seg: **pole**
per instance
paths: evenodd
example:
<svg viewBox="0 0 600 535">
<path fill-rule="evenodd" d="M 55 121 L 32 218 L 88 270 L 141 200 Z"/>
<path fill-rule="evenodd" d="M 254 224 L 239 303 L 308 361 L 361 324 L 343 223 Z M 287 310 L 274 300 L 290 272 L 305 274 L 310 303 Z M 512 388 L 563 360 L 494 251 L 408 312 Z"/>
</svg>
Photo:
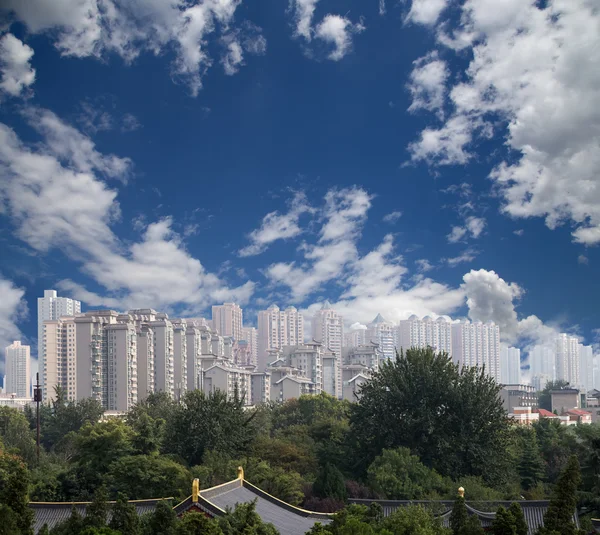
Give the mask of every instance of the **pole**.
<svg viewBox="0 0 600 535">
<path fill-rule="evenodd" d="M 34 393 L 34 400 L 36 403 L 37 432 L 37 462 L 39 466 L 40 448 L 40 410 L 41 394 L 41 390 L 39 382 L 39 371 L 36 375 L 36 385 Z"/>
</svg>

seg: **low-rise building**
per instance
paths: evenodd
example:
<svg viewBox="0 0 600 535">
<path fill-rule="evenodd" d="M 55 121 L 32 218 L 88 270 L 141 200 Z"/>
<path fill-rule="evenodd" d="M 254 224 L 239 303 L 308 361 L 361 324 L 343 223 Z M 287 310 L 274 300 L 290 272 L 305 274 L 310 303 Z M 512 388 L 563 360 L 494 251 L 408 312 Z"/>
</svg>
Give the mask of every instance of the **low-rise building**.
<svg viewBox="0 0 600 535">
<path fill-rule="evenodd" d="M 504 408 L 508 414 L 515 413 L 514 408 L 529 407 L 534 411 L 538 405 L 538 399 L 534 387 L 530 385 L 514 384 L 516 385 L 503 385 L 500 391 L 500 396 L 502 400 Z"/>
<path fill-rule="evenodd" d="M 508 413 L 508 417 L 516 423 L 520 425 L 531 425 L 534 423 L 539 421 L 540 416 L 538 412 L 534 412 L 530 406 L 525 407 L 514 407 L 513 412 Z"/>
<path fill-rule="evenodd" d="M 581 409 L 572 409 L 564 412 L 562 416 L 568 416 L 570 424 L 592 424 L 592 413 Z"/>
<path fill-rule="evenodd" d="M 562 389 L 554 390 L 550 391 L 551 399 L 551 406 L 552 412 L 563 413 L 568 410 L 576 408 L 581 408 L 581 396 L 579 390 L 574 388 L 564 388 Z"/>
</svg>

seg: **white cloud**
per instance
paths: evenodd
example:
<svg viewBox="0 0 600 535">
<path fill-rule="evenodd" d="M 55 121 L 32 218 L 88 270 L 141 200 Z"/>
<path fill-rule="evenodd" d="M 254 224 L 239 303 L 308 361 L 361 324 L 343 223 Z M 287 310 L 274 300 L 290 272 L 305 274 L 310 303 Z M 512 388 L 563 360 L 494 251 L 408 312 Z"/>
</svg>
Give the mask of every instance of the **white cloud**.
<svg viewBox="0 0 600 535">
<path fill-rule="evenodd" d="M 502 210 L 512 217 L 542 217 L 551 229 L 568 222 L 575 226 L 573 241 L 589 245 L 600 243 L 600 109 L 600 53 L 597 43 L 600 32 L 600 13 L 594 0 L 555 0 L 545 3 L 517 0 L 509 0 L 499 3 L 492 0 L 466 0 L 461 8 L 460 26 L 452 28 L 447 25 L 437 33 L 442 44 L 458 49 L 468 48 L 472 58 L 466 70 L 453 77 L 456 81 L 450 92 L 453 110 L 447 121 L 439 128 L 429 127 L 422 132 L 421 139 L 410 146 L 413 160 L 425 160 L 433 164 L 465 164 L 472 156 L 470 151 L 479 139 L 490 135 L 493 122 L 496 136 L 506 136 L 507 154 L 489 174 L 504 202 Z"/>
<path fill-rule="evenodd" d="M 227 75 L 232 75 L 238 72 L 240 65 L 243 65 L 243 50 L 241 44 L 236 40 L 231 40 L 227 45 L 227 51 L 222 58 L 222 62 L 224 70 Z"/>
<path fill-rule="evenodd" d="M 301 216 L 306 213 L 312 213 L 314 210 L 309 206 L 305 195 L 301 192 L 297 192 L 290 204 L 290 209 L 286 214 L 282 214 L 277 211 L 271 212 L 264 217 L 260 228 L 254 230 L 249 234 L 250 244 L 239 251 L 239 255 L 243 257 L 256 255 L 262 253 L 267 249 L 268 245 L 278 240 L 292 238 L 301 234 L 302 230 L 299 225 L 299 221 Z"/>
<path fill-rule="evenodd" d="M 225 51 L 221 59 L 224 70 L 227 75 L 232 75 L 238 72 L 240 67 L 244 65 L 244 51 L 256 55 L 263 55 L 266 51 L 267 43 L 259 27 L 252 25 L 245 25 L 244 31 L 237 30 L 224 36 L 222 40 L 225 47 Z"/>
<path fill-rule="evenodd" d="M 352 35 L 364 31 L 365 27 L 362 23 L 353 23 L 347 18 L 337 15 L 328 14 L 317 27 L 315 33 L 316 37 L 334 45 L 334 49 L 328 56 L 329 60 L 340 61 L 351 49 L 352 45 Z"/>
<path fill-rule="evenodd" d="M 386 11 L 386 5 L 385 0 L 379 0 L 379 14 L 381 15 L 385 15 Z"/>
<path fill-rule="evenodd" d="M 583 254 L 578 256 L 578 263 L 584 265 L 588 265 L 589 263 L 589 258 Z"/>
<path fill-rule="evenodd" d="M 456 243 L 462 240 L 466 234 L 468 230 L 464 227 L 458 226 L 454 226 L 452 229 L 451 233 L 447 235 L 448 242 L 451 243 Z"/>
<path fill-rule="evenodd" d="M 513 230 L 513 234 L 517 235 L 518 236 L 522 236 L 524 235 L 524 231 L 523 229 L 519 229 L 514 231 Z"/>
<path fill-rule="evenodd" d="M 538 317 L 533 315 L 519 320 L 515 307 L 515 302 L 521 298 L 524 292 L 522 288 L 515 283 L 508 283 L 494 272 L 481 269 L 477 271 L 473 270 L 464 275 L 462 287 L 466 295 L 470 318 L 475 321 L 493 321 L 500 326 L 502 340 L 508 343 L 518 343 L 522 348 L 537 344 L 547 344 L 553 340 L 558 331 L 554 328 L 544 324 Z"/>
<path fill-rule="evenodd" d="M 121 132 L 131 132 L 139 129 L 143 126 L 139 121 L 134 115 L 130 113 L 126 113 L 123 117 L 121 124 Z"/>
<path fill-rule="evenodd" d="M 477 239 L 482 233 L 486 225 L 486 220 L 483 218 L 473 216 L 469 216 L 466 220 L 466 226 L 472 238 Z"/>
<path fill-rule="evenodd" d="M 146 50 L 158 55 L 171 47 L 175 50 L 176 57 L 172 65 L 173 78 L 186 83 L 195 97 L 202 86 L 202 78 L 213 61 L 208 51 L 210 38 L 217 39 L 229 32 L 241 0 L 175 0 L 171 2 L 160 0 L 56 0 L 49 2 L 42 0 L 5 0 L 2 7 L 11 13 L 15 19 L 23 22 L 31 33 L 48 33 L 53 39 L 56 47 L 64 56 L 85 57 L 106 57 L 112 53 L 118 54 L 129 63 Z"/>
<path fill-rule="evenodd" d="M 412 0 L 411 8 L 406 19 L 419 24 L 428 25 L 432 25 L 437 22 L 441 14 L 446 8 L 449 2 L 448 0 Z"/>
<path fill-rule="evenodd" d="M 408 110 L 412 112 L 422 109 L 437 112 L 442 119 L 443 115 L 443 109 L 446 90 L 446 82 L 450 73 L 445 61 L 441 60 L 436 52 L 433 52 L 413 62 L 414 67 L 411 73 L 408 88 L 412 97 L 412 102 Z"/>
<path fill-rule="evenodd" d="M 419 259 L 415 261 L 415 266 L 416 264 L 417 268 L 420 273 L 424 273 L 432 270 L 435 267 L 426 259 Z"/>
<path fill-rule="evenodd" d="M 459 256 L 445 259 L 445 261 L 450 267 L 454 267 L 462 263 L 470 262 L 474 260 L 479 253 L 475 250 L 469 248 L 462 252 Z"/>
<path fill-rule="evenodd" d="M 393 223 L 397 221 L 402 216 L 402 212 L 400 211 L 394 211 L 392 212 L 387 214 L 382 218 L 383 222 L 389 223 Z"/>
<path fill-rule="evenodd" d="M 34 54 L 33 49 L 8 32 L 0 40 L 0 71 L 2 75 L 0 82 L 0 91 L 14 97 L 19 96 L 35 82 L 36 71 L 31 66 L 30 61 Z"/>
<path fill-rule="evenodd" d="M 328 43 L 334 45 L 334 49 L 328 54 L 327 58 L 337 62 L 352 50 L 352 35 L 362 32 L 365 28 L 362 22 L 354 23 L 347 18 L 343 16 L 332 14 L 327 14 L 314 28 L 313 25 L 314 14 L 318 0 L 290 0 L 290 8 L 293 12 L 295 28 L 294 35 L 302 38 L 310 43 L 314 37 Z"/>
<path fill-rule="evenodd" d="M 187 252 L 179 235 L 172 230 L 173 221 L 168 217 L 146 225 L 141 241 L 124 243 L 110 229 L 120 214 L 116 190 L 110 188 L 93 173 L 103 161 L 95 150 L 90 150 L 87 138 L 46 110 L 35 110 L 42 124 L 40 131 L 45 136 L 44 143 L 32 147 L 26 146 L 9 127 L 0 124 L 0 197 L 16 229 L 16 235 L 38 251 L 43 252 L 58 249 L 67 254 L 83 273 L 91 278 L 106 291 L 105 295 L 94 294 L 79 283 L 70 280 L 62 281 L 60 286 L 91 305 L 103 305 L 121 308 L 150 306 L 168 309 L 176 307 L 197 312 L 213 300 L 232 299 L 246 303 L 255 286 L 251 281 L 237 288 L 230 288 L 214 274 L 207 272 L 199 261 Z M 77 155 L 77 165 L 73 164 L 73 155 Z"/>
<path fill-rule="evenodd" d="M 312 21 L 318 0 L 290 0 L 290 7 L 294 9 L 294 19 L 296 24 L 295 33 L 296 36 L 300 36 L 304 38 L 308 41 L 310 41 L 312 37 Z"/>
<path fill-rule="evenodd" d="M 24 290 L 15 286 L 12 282 L 0 276 L 0 347 L 2 349 L 16 340 L 21 340 L 22 335 L 17 325 L 18 320 L 23 318 L 27 312 L 27 306 L 23 298 L 24 294 Z M 0 361 L 2 368 L 0 375 L 3 373 L 4 365 L 4 357 Z"/>
</svg>

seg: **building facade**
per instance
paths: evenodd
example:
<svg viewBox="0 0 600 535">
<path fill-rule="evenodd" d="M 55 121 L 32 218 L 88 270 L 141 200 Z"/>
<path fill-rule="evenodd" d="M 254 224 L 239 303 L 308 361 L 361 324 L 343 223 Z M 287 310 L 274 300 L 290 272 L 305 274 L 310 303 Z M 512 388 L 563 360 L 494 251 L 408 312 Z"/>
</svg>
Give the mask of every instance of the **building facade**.
<svg viewBox="0 0 600 535">
<path fill-rule="evenodd" d="M 313 339 L 321 343 L 323 347 L 333 352 L 340 357 L 344 339 L 344 329 L 343 318 L 336 311 L 332 309 L 330 304 L 326 301 L 313 317 L 312 324 Z"/>
<path fill-rule="evenodd" d="M 500 353 L 500 382 L 503 384 L 521 384 L 521 378 L 520 349 L 512 347 L 502 347 Z"/>
<path fill-rule="evenodd" d="M 484 368 L 487 375 L 492 377 L 500 383 L 500 334 L 499 327 L 493 322 L 486 323 L 465 321 L 460 323 L 452 324 L 452 352 L 453 360 L 461 366 Z"/>
<path fill-rule="evenodd" d="M 430 347 L 439 352 L 445 352 L 452 356 L 452 333 L 451 324 L 445 317 L 440 317 L 435 320 L 426 315 L 423 319 L 419 319 L 416 315 L 412 315 L 406 320 L 401 320 L 395 330 L 396 347 L 405 351 L 411 348 L 423 348 Z"/>
<path fill-rule="evenodd" d="M 17 398 L 31 398 L 31 381 L 30 358 L 30 346 L 26 345 L 22 345 L 20 341 L 15 341 L 5 348 L 5 393 L 10 394 L 15 394 Z"/>
<path fill-rule="evenodd" d="M 586 392 L 592 390 L 594 387 L 594 358 L 592 346 L 579 345 L 580 365 L 580 377 L 579 386 L 583 388 Z"/>
<path fill-rule="evenodd" d="M 250 358 L 253 365 L 257 367 L 258 361 L 258 330 L 254 327 L 244 327 L 242 330 L 242 339 L 247 343 L 247 349 L 250 354 Z"/>
<path fill-rule="evenodd" d="M 554 346 L 535 345 L 529 353 L 530 369 L 531 376 L 546 376 L 550 378 L 550 380 L 554 380 L 556 376 L 555 371 L 556 352 Z"/>
<path fill-rule="evenodd" d="M 217 331 L 220 335 L 233 337 L 236 340 L 243 339 L 243 312 L 240 306 L 234 303 L 223 303 L 225 304 L 212 306 L 212 328 Z"/>
<path fill-rule="evenodd" d="M 267 367 L 269 358 L 268 353 L 271 350 L 283 348 L 285 346 L 295 346 L 304 343 L 304 320 L 302 315 L 293 307 L 289 307 L 282 311 L 275 305 L 273 305 L 265 311 L 258 312 L 258 346 L 257 365 L 258 371 L 265 371 Z"/>
<path fill-rule="evenodd" d="M 556 372 L 556 379 L 565 381 L 572 386 L 578 386 L 580 382 L 580 346 L 578 338 L 562 332 L 556 339 L 556 362 L 555 366 Z"/>
<path fill-rule="evenodd" d="M 389 322 L 382 317 L 379 313 L 374 320 L 368 325 L 365 334 L 366 343 L 370 343 L 369 342 L 378 344 L 381 355 L 383 358 L 390 359 L 395 358 L 396 354 L 395 327 L 393 323 Z"/>
<path fill-rule="evenodd" d="M 43 298 L 38 298 L 37 303 L 38 339 L 38 343 L 37 352 L 38 362 L 44 362 L 44 321 L 58 320 L 64 316 L 72 317 L 81 313 L 81 302 L 73 299 L 58 296 L 56 290 L 45 290 Z M 40 367 L 40 382 L 44 391 L 51 390 L 44 387 L 45 377 L 43 367 Z"/>
</svg>

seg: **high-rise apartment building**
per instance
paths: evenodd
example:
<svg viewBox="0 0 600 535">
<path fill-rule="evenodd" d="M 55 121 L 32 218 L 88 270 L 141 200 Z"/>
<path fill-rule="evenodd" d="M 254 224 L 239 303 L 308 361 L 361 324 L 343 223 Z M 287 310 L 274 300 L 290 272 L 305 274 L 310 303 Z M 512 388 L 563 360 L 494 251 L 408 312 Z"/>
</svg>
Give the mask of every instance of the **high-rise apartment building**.
<svg viewBox="0 0 600 535">
<path fill-rule="evenodd" d="M 439 352 L 443 351 L 452 356 L 452 337 L 451 324 L 447 319 L 440 317 L 435 320 L 426 315 L 423 319 L 419 319 L 416 315 L 412 315 L 406 320 L 401 320 L 395 330 L 396 347 L 405 351 L 411 348 L 423 348 L 430 347 Z"/>
<path fill-rule="evenodd" d="M 389 322 L 382 317 L 379 313 L 374 320 L 367 326 L 367 330 L 365 334 L 366 343 L 372 342 L 378 344 L 382 357 L 389 359 L 395 358 L 396 354 L 396 344 L 394 331 L 395 327 L 393 323 Z"/>
<path fill-rule="evenodd" d="M 258 358 L 258 330 L 254 327 L 244 327 L 242 330 L 242 340 L 246 341 L 248 351 L 250 355 L 250 359 L 253 365 L 256 366 Z"/>
<path fill-rule="evenodd" d="M 541 376 L 548 377 L 550 381 L 555 379 L 555 368 L 556 354 L 555 347 L 540 345 L 535 345 L 529 353 L 530 371 L 532 376 Z"/>
<path fill-rule="evenodd" d="M 293 307 L 289 307 L 282 311 L 275 305 L 271 305 L 266 311 L 259 311 L 258 316 L 258 371 L 265 371 L 268 363 L 268 350 L 280 349 L 286 346 L 295 346 L 303 343 L 304 339 L 304 320 L 302 315 Z"/>
<path fill-rule="evenodd" d="M 580 363 L 580 379 L 579 386 L 585 389 L 586 393 L 594 388 L 594 358 L 592 346 L 579 345 Z"/>
<path fill-rule="evenodd" d="M 40 363 L 44 361 L 44 335 L 43 326 L 45 321 L 52 320 L 58 320 L 63 316 L 74 316 L 81 313 L 81 302 L 73 299 L 58 296 L 56 290 L 44 290 L 44 297 L 38 299 L 38 308 L 37 312 L 38 328 L 38 339 L 37 356 Z M 44 390 L 49 390 L 44 388 L 45 378 L 43 369 L 40 369 L 40 381 Z"/>
<path fill-rule="evenodd" d="M 367 344 L 366 335 L 366 328 L 360 328 L 358 329 L 354 329 L 349 332 L 344 333 L 344 340 L 343 347 L 346 348 L 356 347 Z"/>
<path fill-rule="evenodd" d="M 187 390 L 188 383 L 187 376 L 187 324 L 184 319 L 173 320 L 173 348 L 174 346 L 173 357 L 174 373 L 173 377 L 174 383 L 174 394 L 176 400 L 180 400 Z"/>
<path fill-rule="evenodd" d="M 225 304 L 212 306 L 212 328 L 218 332 L 222 336 L 229 336 L 237 340 L 243 339 L 243 312 L 240 306 L 234 303 L 223 303 Z"/>
<path fill-rule="evenodd" d="M 452 350 L 453 360 L 460 365 L 464 366 L 485 368 L 485 372 L 500 383 L 500 334 L 499 327 L 493 322 L 486 323 L 465 321 L 460 323 L 452 324 Z"/>
<path fill-rule="evenodd" d="M 520 349 L 512 347 L 502 347 L 500 353 L 500 382 L 505 385 L 515 385 L 522 384 L 521 378 L 520 359 Z"/>
<path fill-rule="evenodd" d="M 155 320 L 148 323 L 154 332 L 154 355 L 155 377 L 155 391 L 167 392 L 173 398 L 175 394 L 174 367 L 174 335 L 173 324 L 169 319 L 167 314 L 157 312 Z"/>
<path fill-rule="evenodd" d="M 137 369 L 138 391 L 138 402 L 146 399 L 149 394 L 155 392 L 154 354 L 154 331 L 146 324 L 140 324 L 136 326 L 137 342 Z"/>
<path fill-rule="evenodd" d="M 580 357 L 579 348 L 580 346 L 578 338 L 561 332 L 556 339 L 556 363 L 555 367 L 556 371 L 556 379 L 565 381 L 574 387 L 579 386 L 580 380 L 580 369 L 579 371 Z"/>
<path fill-rule="evenodd" d="M 126 314 L 125 317 L 119 316 L 118 323 L 110 323 L 105 326 L 107 341 L 107 359 L 106 364 L 107 400 L 105 406 L 107 410 L 127 412 L 138 402 L 137 365 L 137 333 L 135 325 Z"/>
<path fill-rule="evenodd" d="M 5 392 L 8 394 L 15 394 L 19 398 L 31 398 L 30 356 L 30 346 L 26 345 L 22 345 L 20 341 L 15 341 L 5 348 Z"/>
<path fill-rule="evenodd" d="M 42 398 L 44 402 L 48 403 L 55 398 L 56 386 L 61 387 L 64 391 L 68 400 L 77 400 L 77 383 L 76 379 L 77 353 L 75 330 L 75 318 L 71 316 L 63 316 L 58 319 L 43 321 L 42 334 L 39 346 L 44 347 L 43 354 L 39 361 L 40 383 L 42 387 Z"/>
<path fill-rule="evenodd" d="M 344 338 L 344 329 L 343 318 L 336 311 L 332 309 L 330 304 L 327 300 L 312 318 L 312 327 L 313 339 L 321 343 L 325 349 L 328 349 L 340 357 Z"/>
</svg>

